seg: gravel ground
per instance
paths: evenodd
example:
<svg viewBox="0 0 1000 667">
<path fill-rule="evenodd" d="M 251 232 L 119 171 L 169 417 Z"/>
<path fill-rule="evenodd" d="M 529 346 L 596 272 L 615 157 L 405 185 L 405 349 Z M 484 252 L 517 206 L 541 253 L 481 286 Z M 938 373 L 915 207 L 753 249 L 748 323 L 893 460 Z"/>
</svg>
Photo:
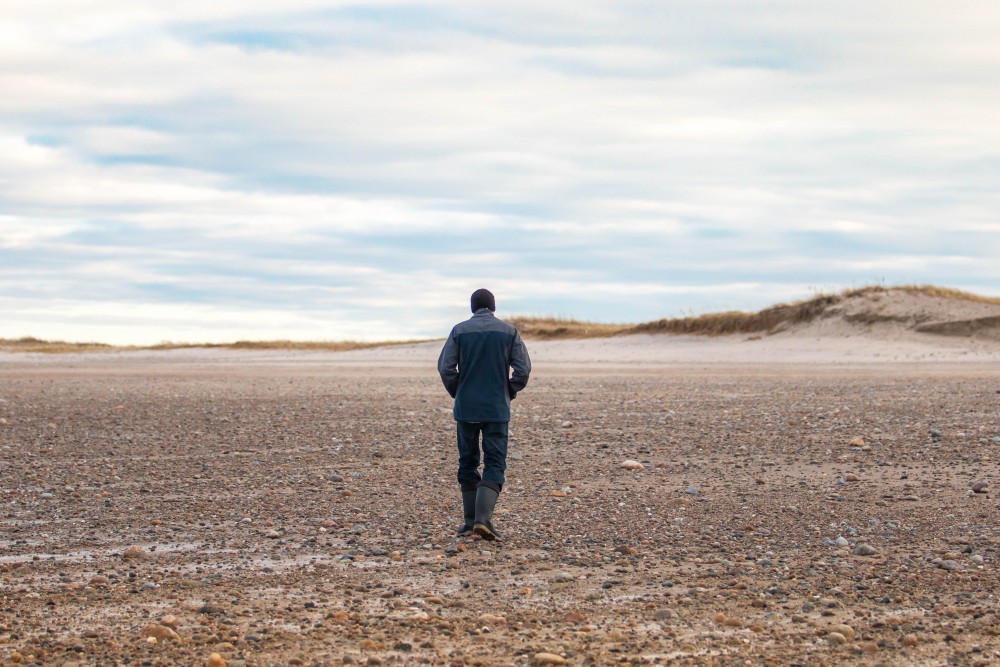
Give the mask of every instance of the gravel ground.
<svg viewBox="0 0 1000 667">
<path fill-rule="evenodd" d="M 452 536 L 461 519 L 451 405 L 432 368 L 257 364 L 238 364 L 54 361 L 0 367 L 0 657 L 21 664 L 256 665 L 802 664 L 987 665 L 1000 663 L 998 479 L 1000 468 L 1000 366 L 925 364 L 816 368 L 802 365 L 664 366 L 652 370 L 540 366 L 514 406 L 508 476 L 495 521 L 505 540 L 492 543 Z"/>
</svg>

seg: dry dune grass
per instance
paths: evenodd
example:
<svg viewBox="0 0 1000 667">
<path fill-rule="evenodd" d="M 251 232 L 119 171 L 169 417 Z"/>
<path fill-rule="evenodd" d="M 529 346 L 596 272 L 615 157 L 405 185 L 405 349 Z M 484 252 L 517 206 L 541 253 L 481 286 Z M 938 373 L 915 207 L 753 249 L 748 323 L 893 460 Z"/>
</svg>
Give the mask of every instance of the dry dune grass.
<svg viewBox="0 0 1000 667">
<path fill-rule="evenodd" d="M 1000 298 L 983 296 L 951 288 L 932 285 L 906 285 L 889 287 L 877 285 L 847 290 L 836 294 L 818 294 L 811 298 L 787 304 L 778 304 L 756 312 L 733 311 L 678 318 L 666 318 L 636 325 L 599 323 L 554 317 L 513 317 L 508 319 L 525 338 L 549 340 L 603 338 L 626 334 L 655 333 L 718 336 L 733 334 L 758 334 L 779 331 L 787 327 L 810 322 L 827 314 L 830 308 L 849 299 L 866 296 L 876 300 L 882 295 L 896 292 L 936 299 L 948 299 L 1000 305 Z M 28 337 L 17 339 L 0 339 L 0 351 L 59 353 L 90 351 L 133 350 L 139 349 L 158 350 L 193 348 L 214 348 L 256 350 L 290 350 L 343 351 L 424 342 L 420 340 L 372 342 L 348 341 L 243 341 L 221 344 L 198 344 L 170 343 L 141 347 L 120 347 L 99 343 L 76 343 L 57 341 L 47 341 Z M 853 321 L 864 322 L 866 315 L 879 322 L 883 316 L 873 313 L 850 316 Z"/>
<path fill-rule="evenodd" d="M 99 343 L 78 343 L 59 341 L 47 341 L 29 337 L 17 339 L 0 339 L 0 351 L 60 354 L 64 353 L 98 351 L 157 350 L 204 348 L 243 350 L 296 350 L 319 351 L 344 351 L 421 342 L 416 340 L 387 342 L 335 341 L 309 341 L 303 342 L 283 340 L 269 341 L 239 341 L 234 343 L 214 344 L 164 343 L 150 346 L 116 346 Z"/>
<path fill-rule="evenodd" d="M 646 333 L 658 333 L 715 336 L 734 334 L 757 334 L 776 331 L 787 327 L 810 322 L 824 315 L 829 308 L 848 299 L 860 297 L 875 297 L 895 291 L 930 298 L 961 300 L 1000 305 L 1000 298 L 983 296 L 951 288 L 932 285 L 909 285 L 890 287 L 876 285 L 846 290 L 836 294 L 819 294 L 811 298 L 787 304 L 778 304 L 757 312 L 732 311 L 678 318 L 666 318 L 637 325 L 596 324 L 585 322 L 547 318 L 519 318 L 511 320 L 526 337 L 556 339 L 606 337 L 625 334 Z"/>
<path fill-rule="evenodd" d="M 622 332 L 627 329 L 626 325 L 598 323 L 562 318 L 552 318 L 514 317 L 506 318 L 508 322 L 515 326 L 523 337 L 538 339 L 577 339 L 611 337 Z"/>
<path fill-rule="evenodd" d="M 18 339 L 0 339 L 0 350 L 16 352 L 59 353 L 105 350 L 116 349 L 112 346 L 100 343 L 76 343 L 60 341 L 48 341 L 30 337 L 23 337 Z"/>
</svg>

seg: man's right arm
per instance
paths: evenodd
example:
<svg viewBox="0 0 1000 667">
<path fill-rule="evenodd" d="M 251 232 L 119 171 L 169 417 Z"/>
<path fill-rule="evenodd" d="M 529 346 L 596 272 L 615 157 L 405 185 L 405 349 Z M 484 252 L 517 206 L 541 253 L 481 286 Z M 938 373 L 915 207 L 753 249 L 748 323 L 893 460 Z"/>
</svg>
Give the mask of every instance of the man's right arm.
<svg viewBox="0 0 1000 667">
<path fill-rule="evenodd" d="M 438 364 L 438 371 L 445 388 L 453 399 L 456 395 L 459 381 L 458 359 L 459 360 L 458 346 L 456 338 L 453 330 L 449 335 L 439 357 Z"/>
</svg>

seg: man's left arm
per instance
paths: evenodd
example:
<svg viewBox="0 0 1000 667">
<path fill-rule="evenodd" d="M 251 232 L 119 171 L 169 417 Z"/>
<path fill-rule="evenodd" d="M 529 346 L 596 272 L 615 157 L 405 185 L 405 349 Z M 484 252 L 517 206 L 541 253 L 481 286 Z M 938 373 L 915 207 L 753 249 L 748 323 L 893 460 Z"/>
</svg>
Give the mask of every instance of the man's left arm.
<svg viewBox="0 0 1000 667">
<path fill-rule="evenodd" d="M 517 393 L 524 389 L 528 382 L 531 369 L 531 362 L 526 348 L 518 332 L 515 331 L 514 339 L 512 343 L 511 352 L 511 360 L 510 364 L 513 372 L 511 377 L 508 381 L 508 393 L 510 398 L 513 399 Z"/>
</svg>

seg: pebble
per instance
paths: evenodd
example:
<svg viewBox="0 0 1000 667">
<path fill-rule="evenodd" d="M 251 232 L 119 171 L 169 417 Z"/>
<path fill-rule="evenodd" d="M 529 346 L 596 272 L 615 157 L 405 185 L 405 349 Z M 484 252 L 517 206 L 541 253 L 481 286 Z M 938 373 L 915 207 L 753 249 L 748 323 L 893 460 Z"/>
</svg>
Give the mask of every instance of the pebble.
<svg viewBox="0 0 1000 667">
<path fill-rule="evenodd" d="M 866 544 L 857 545 L 853 551 L 853 555 L 864 556 L 868 556 L 873 555 L 877 552 L 875 548 L 870 545 Z"/>
<path fill-rule="evenodd" d="M 828 642 L 832 645 L 842 645 L 847 643 L 847 638 L 842 634 L 838 632 L 829 632 L 826 638 Z"/>
<path fill-rule="evenodd" d="M 534 655 L 533 660 L 533 664 L 542 666 L 543 665 L 562 665 L 566 664 L 566 660 L 559 655 L 546 652 L 539 652 Z"/>
<path fill-rule="evenodd" d="M 844 536 L 840 536 L 832 543 L 837 546 L 849 546 L 849 542 Z"/>
<path fill-rule="evenodd" d="M 855 635 L 855 631 L 851 626 L 844 624 L 839 624 L 830 629 L 832 630 L 830 631 L 838 633 L 845 637 L 847 641 L 853 641 Z"/>
<path fill-rule="evenodd" d="M 506 625 L 506 618 L 499 615 L 489 613 L 485 613 L 477 618 L 477 622 L 487 625 Z"/>
<path fill-rule="evenodd" d="M 570 582 L 575 581 L 575 577 L 571 574 L 566 572 L 557 572 L 552 578 L 553 583 L 566 583 Z"/>
<path fill-rule="evenodd" d="M 223 657 L 218 653 L 212 653 L 206 661 L 206 667 L 227 667 L 227 663 Z"/>
<path fill-rule="evenodd" d="M 630 459 L 627 459 L 620 464 L 621 468 L 629 470 L 640 471 L 646 467 L 638 461 Z"/>
<path fill-rule="evenodd" d="M 984 481 L 975 481 L 972 486 L 972 491 L 977 494 L 986 493 L 988 492 L 988 484 Z"/>
<path fill-rule="evenodd" d="M 863 437 L 859 436 L 854 438 L 849 442 L 849 446 L 854 447 L 865 447 L 865 442 Z"/>
<path fill-rule="evenodd" d="M 142 558 L 146 553 L 142 547 L 138 545 L 132 545 L 126 548 L 122 554 L 122 560 L 128 560 Z"/>
<path fill-rule="evenodd" d="M 938 565 L 939 568 L 949 571 L 960 571 L 964 569 L 961 564 L 954 560 L 942 560 Z"/>
<path fill-rule="evenodd" d="M 154 638 L 159 641 L 168 641 L 166 640 L 176 641 L 180 640 L 180 636 L 172 629 L 162 625 L 150 623 L 143 628 L 140 632 L 140 637 L 150 638 Z"/>
<path fill-rule="evenodd" d="M 915 634 L 906 634 L 899 642 L 904 646 L 909 647 L 913 647 L 917 646 L 920 642 L 919 637 Z"/>
</svg>

